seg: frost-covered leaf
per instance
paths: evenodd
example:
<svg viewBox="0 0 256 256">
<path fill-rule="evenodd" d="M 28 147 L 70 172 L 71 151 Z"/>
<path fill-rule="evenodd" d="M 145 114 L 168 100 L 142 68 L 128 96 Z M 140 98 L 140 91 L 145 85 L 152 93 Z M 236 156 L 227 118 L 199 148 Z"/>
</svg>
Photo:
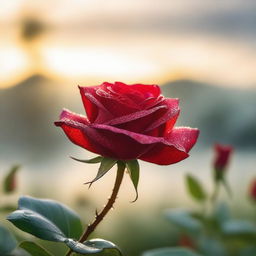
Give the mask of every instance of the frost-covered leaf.
<svg viewBox="0 0 256 256">
<path fill-rule="evenodd" d="M 222 224 L 229 220 L 230 220 L 231 217 L 230 212 L 230 211 L 227 204 L 224 202 L 219 203 L 216 207 L 214 212 L 214 216 L 217 220 L 219 224 Z"/>
<path fill-rule="evenodd" d="M 37 237 L 45 240 L 58 242 L 62 242 L 66 239 L 65 235 L 61 232 L 61 230 L 49 220 L 43 216 L 33 211 L 29 210 L 16 210 L 8 216 L 7 215 L 7 219 L 11 222 L 18 228 Z"/>
<path fill-rule="evenodd" d="M 97 238 L 98 239 L 94 239 L 86 241 L 82 244 L 85 246 L 85 250 L 80 252 L 76 251 L 77 253 L 77 255 L 89 255 L 93 254 L 95 256 L 122 256 L 120 249 L 114 244 L 112 242 Z"/>
<path fill-rule="evenodd" d="M 5 256 L 5 255 L 9 255 L 16 247 L 17 246 L 17 242 L 16 240 L 10 231 L 5 228 L 6 227 L 0 226 L 0 255 Z"/>
<path fill-rule="evenodd" d="M 204 255 L 209 256 L 227 256 L 228 254 L 224 245 L 222 241 L 216 239 L 211 237 L 208 237 L 205 235 L 201 237 L 200 238 L 198 241 L 198 248 Z"/>
<path fill-rule="evenodd" d="M 75 252 L 79 255 L 85 255 L 94 254 L 102 251 L 102 249 L 98 248 L 91 247 L 79 242 L 72 239 L 67 239 L 65 242 L 66 245 L 74 252 Z"/>
<path fill-rule="evenodd" d="M 202 229 L 202 225 L 200 221 L 192 216 L 189 211 L 182 209 L 170 209 L 165 211 L 165 216 L 174 224 L 188 231 L 195 232 L 199 231 Z"/>
<path fill-rule="evenodd" d="M 245 220 L 238 220 L 233 219 L 226 221 L 222 226 L 222 231 L 226 234 L 231 235 L 250 234 L 256 234 L 256 225 L 252 222 Z"/>
<path fill-rule="evenodd" d="M 82 232 L 82 227 L 80 219 L 76 213 L 72 210 L 66 206 L 58 202 L 52 200 L 42 199 L 38 199 L 30 197 L 25 196 L 20 198 L 18 203 L 19 209 L 10 214 L 7 219 L 20 229 L 42 239 L 46 240 L 62 242 L 67 238 L 79 238 Z"/>
<path fill-rule="evenodd" d="M 78 239 L 82 233 L 82 226 L 80 218 L 74 211 L 65 205 L 56 201 L 47 199 L 39 199 L 31 197 L 24 196 L 20 198 L 18 203 L 19 209 L 27 209 L 35 212 L 42 215 L 53 223 L 63 232 L 66 237 Z"/>
</svg>

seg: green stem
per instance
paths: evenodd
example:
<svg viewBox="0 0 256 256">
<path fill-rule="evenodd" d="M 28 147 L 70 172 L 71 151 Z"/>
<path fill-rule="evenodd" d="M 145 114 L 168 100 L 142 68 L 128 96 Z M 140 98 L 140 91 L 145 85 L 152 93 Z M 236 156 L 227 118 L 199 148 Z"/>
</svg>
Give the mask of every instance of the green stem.
<svg viewBox="0 0 256 256">
<path fill-rule="evenodd" d="M 221 182 L 217 181 L 216 180 L 214 189 L 211 199 L 213 206 L 216 202 L 217 198 L 219 194 L 220 187 L 220 183 Z"/>
<path fill-rule="evenodd" d="M 117 166 L 118 166 L 116 178 L 112 194 L 107 203 L 99 214 L 96 211 L 95 221 L 94 219 L 93 223 L 89 224 L 87 228 L 84 232 L 82 236 L 80 237 L 79 242 L 83 242 L 86 241 L 89 236 L 96 228 L 104 218 L 113 206 L 116 200 L 124 174 L 125 169 L 125 165 L 123 162 L 119 161 L 118 163 L 117 161 Z M 66 255 L 67 256 L 71 255 L 72 251 L 70 249 Z"/>
<path fill-rule="evenodd" d="M 223 186 L 224 186 L 227 193 L 230 198 L 232 198 L 232 192 L 228 182 L 227 183 L 226 179 L 224 179 L 222 180 Z"/>
</svg>

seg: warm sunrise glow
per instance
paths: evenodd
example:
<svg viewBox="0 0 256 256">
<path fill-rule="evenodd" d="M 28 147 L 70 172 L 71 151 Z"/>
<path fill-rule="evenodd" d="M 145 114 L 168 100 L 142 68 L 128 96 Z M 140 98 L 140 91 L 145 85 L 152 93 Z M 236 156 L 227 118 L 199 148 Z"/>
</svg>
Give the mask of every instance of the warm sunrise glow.
<svg viewBox="0 0 256 256">
<path fill-rule="evenodd" d="M 240 11 L 241 15 L 245 15 L 250 5 L 246 6 L 239 1 L 234 6 L 215 3 L 216 11 L 211 3 L 202 4 L 195 0 L 185 4 L 185 1 L 167 1 L 161 0 L 161 4 L 155 6 L 152 2 L 145 0 L 139 1 L 122 1 L 112 0 L 102 8 L 104 1 L 100 0 L 75 1 L 71 6 L 68 0 L 57 0 L 47 3 L 45 1 L 19 0 L 8 1 L 4 0 L 0 12 L 0 38 L 0 88 L 10 87 L 34 74 L 40 74 L 49 78 L 63 80 L 94 82 L 122 80 L 128 83 L 141 82 L 145 83 L 152 82 L 160 84 L 175 79 L 190 79 L 218 85 L 244 87 L 255 87 L 256 81 L 256 57 L 254 41 L 242 33 L 252 33 L 248 24 L 248 30 L 244 31 L 241 23 L 235 24 L 231 23 L 223 24 L 226 28 L 215 22 L 221 10 L 228 18 L 232 18 L 231 14 Z M 205 21 L 204 28 L 201 21 Z M 191 20 L 196 23 L 191 25 Z M 239 40 L 235 39 L 237 35 Z"/>
<path fill-rule="evenodd" d="M 124 39 L 115 47 L 111 46 L 111 42 L 115 45 L 114 41 L 109 41 L 107 46 L 99 46 L 97 40 L 94 47 L 91 42 L 89 45 L 57 45 L 49 43 L 45 45 L 40 45 L 32 50 L 38 54 L 33 54 L 26 52 L 29 48 L 24 51 L 23 45 L 16 45 L 6 48 L 0 48 L 0 87 L 7 87 L 12 85 L 20 79 L 24 78 L 30 74 L 33 70 L 46 76 L 63 80 L 67 79 L 72 80 L 77 80 L 89 82 L 99 82 L 105 80 L 123 80 L 129 83 L 133 83 L 139 81 L 148 82 L 153 81 L 157 83 L 165 82 L 172 79 L 189 78 L 204 81 L 211 81 L 218 84 L 252 86 L 256 78 L 254 67 L 256 66 L 256 59 L 253 51 L 244 50 L 237 45 L 231 46 L 225 42 L 208 41 L 208 44 L 201 39 L 193 38 L 184 38 L 176 39 L 165 37 L 163 41 L 159 39 L 152 40 L 149 38 L 154 45 L 154 51 L 149 47 L 144 47 L 144 41 L 137 41 L 137 45 L 127 44 Z M 239 70 L 239 72 L 234 72 L 234 70 Z"/>
<path fill-rule="evenodd" d="M 30 71 L 29 65 L 29 61 L 25 53 L 20 49 L 16 47 L 9 47 L 1 48 L 0 46 L 0 88 L 3 87 L 7 87 L 12 85 L 16 83 L 14 82 L 19 82 L 20 79 L 24 79 L 25 77 L 29 75 Z"/>
<path fill-rule="evenodd" d="M 159 71 L 156 63 L 153 63 L 149 60 L 131 57 L 127 54 L 119 53 L 113 49 L 103 48 L 50 48 L 48 49 L 44 49 L 45 62 L 48 72 L 52 72 L 60 76 L 71 78 L 86 78 L 84 77 L 92 78 L 97 77 L 100 79 L 108 78 L 109 79 L 114 79 L 117 77 L 121 77 L 127 80 L 131 77 L 134 79 L 142 79 L 149 74 L 157 76 Z"/>
</svg>

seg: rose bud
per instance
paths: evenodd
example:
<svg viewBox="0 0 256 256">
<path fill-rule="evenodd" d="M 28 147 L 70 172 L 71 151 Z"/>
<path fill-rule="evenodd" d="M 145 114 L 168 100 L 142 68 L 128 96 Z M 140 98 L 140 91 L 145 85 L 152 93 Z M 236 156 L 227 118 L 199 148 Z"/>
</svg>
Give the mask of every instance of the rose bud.
<svg viewBox="0 0 256 256">
<path fill-rule="evenodd" d="M 251 199 L 256 202 L 256 179 L 254 179 L 251 184 L 250 186 L 249 193 Z"/>
<path fill-rule="evenodd" d="M 226 145 L 216 144 L 215 147 L 215 153 L 214 168 L 217 171 L 222 171 L 226 170 L 228 164 L 230 159 L 230 156 L 233 150 L 233 147 Z"/>
<path fill-rule="evenodd" d="M 233 152 L 233 147 L 228 145 L 215 144 L 214 148 L 215 152 L 215 158 L 213 163 L 214 179 L 215 184 L 214 191 L 212 197 L 212 201 L 216 200 L 219 193 L 220 182 L 221 183 L 222 183 L 230 197 L 232 196 L 232 192 L 230 187 L 228 183 L 225 178 L 225 175 L 228 164 L 230 160 L 231 153 Z"/>
<path fill-rule="evenodd" d="M 174 127 L 176 121 L 180 112 L 178 99 L 165 98 L 161 93 L 159 86 L 138 84 L 128 85 L 120 82 L 110 83 L 105 82 L 99 86 L 85 87 L 79 87 L 82 99 L 87 116 L 79 115 L 67 110 L 63 110 L 60 116 L 60 120 L 54 123 L 56 126 L 60 126 L 68 137 L 73 143 L 101 156 L 121 160 L 126 160 L 139 159 L 161 165 L 169 165 L 181 161 L 189 156 L 189 152 L 196 142 L 199 134 L 199 130 L 187 127 Z"/>
</svg>

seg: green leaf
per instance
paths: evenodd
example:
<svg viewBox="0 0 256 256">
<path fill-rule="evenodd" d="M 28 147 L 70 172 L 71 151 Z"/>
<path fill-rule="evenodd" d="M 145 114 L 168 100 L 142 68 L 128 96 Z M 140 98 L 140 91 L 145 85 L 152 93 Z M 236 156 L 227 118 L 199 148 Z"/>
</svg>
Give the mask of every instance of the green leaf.
<svg viewBox="0 0 256 256">
<path fill-rule="evenodd" d="M 222 224 L 229 220 L 230 220 L 231 216 L 230 215 L 230 211 L 227 204 L 224 202 L 219 203 L 216 207 L 216 208 L 214 212 L 214 216 L 217 220 L 219 224 Z"/>
<path fill-rule="evenodd" d="M 250 234 L 256 234 L 256 225 L 252 222 L 245 220 L 236 220 L 232 219 L 234 220 L 229 220 L 222 224 L 222 230 L 225 234 L 230 235 Z"/>
<path fill-rule="evenodd" d="M 39 214 L 30 210 L 16 210 L 8 216 L 7 215 L 7 219 L 20 229 L 37 237 L 45 240 L 59 242 L 64 242 L 66 238 L 65 236 L 58 227 L 54 225 L 51 221 Z"/>
<path fill-rule="evenodd" d="M 12 167 L 5 178 L 4 177 L 3 189 L 4 187 L 4 192 L 7 193 L 11 193 L 15 191 L 16 187 L 16 175 L 17 171 L 21 168 L 20 167 L 19 165 L 16 165 Z"/>
<path fill-rule="evenodd" d="M 18 203 L 19 207 L 19 210 L 15 211 L 8 216 L 7 219 L 20 229 L 44 240 L 63 242 L 67 237 L 76 238 L 80 237 L 82 230 L 82 226 L 79 218 L 77 214 L 70 209 L 64 205 L 52 200 L 40 199 L 25 196 L 20 198 Z"/>
<path fill-rule="evenodd" d="M 204 254 L 204 255 L 211 256 L 227 256 L 228 254 L 225 247 L 223 242 L 214 238 L 210 237 L 207 237 L 207 235 L 205 235 L 201 237 L 198 240 L 198 250 Z"/>
<path fill-rule="evenodd" d="M 102 249 L 102 252 L 96 254 L 95 256 L 122 256 L 120 249 L 114 244 L 112 242 L 101 239 L 97 238 L 99 239 L 94 239 L 84 242 L 85 245 L 96 248 Z"/>
<path fill-rule="evenodd" d="M 139 179 L 140 169 L 138 161 L 135 158 L 134 160 L 130 160 L 126 162 L 126 166 L 129 174 L 134 186 L 136 192 L 136 196 L 134 200 L 132 201 L 135 202 L 138 198 L 138 192 L 137 188 L 138 188 Z"/>
<path fill-rule="evenodd" d="M 101 162 L 103 159 L 103 157 L 102 156 L 98 156 L 96 157 L 91 159 L 85 160 L 83 160 L 72 157 L 70 157 L 74 160 L 84 163 L 92 164 Z"/>
<path fill-rule="evenodd" d="M 201 201 L 205 201 L 206 197 L 206 194 L 202 186 L 198 180 L 194 177 L 193 176 L 188 174 L 186 177 L 186 181 L 187 189 L 191 196 L 196 200 Z"/>
<path fill-rule="evenodd" d="M 0 255 L 5 256 L 5 255 L 9 255 L 16 247 L 17 246 L 17 242 L 16 240 L 10 231 L 5 228 L 6 227 L 0 226 Z"/>
<path fill-rule="evenodd" d="M 52 254 L 50 253 L 45 249 L 37 244 L 33 242 L 27 241 L 22 242 L 19 246 L 19 247 L 23 249 L 29 253 L 33 256 L 52 256 Z"/>
<path fill-rule="evenodd" d="M 197 232 L 201 230 L 202 229 L 202 225 L 200 221 L 192 216 L 189 212 L 183 209 L 169 209 L 171 210 L 166 210 L 165 213 L 166 217 L 174 224 L 188 231 L 193 232 Z"/>
<path fill-rule="evenodd" d="M 109 158 L 103 158 L 103 161 L 102 159 L 101 164 L 99 168 L 98 172 L 96 176 L 92 181 L 84 183 L 86 184 L 90 184 L 89 187 L 96 181 L 106 174 L 112 167 L 116 164 L 117 160 Z"/>
<path fill-rule="evenodd" d="M 74 252 L 78 253 L 79 255 L 83 255 L 94 254 L 102 251 L 102 249 L 98 248 L 91 247 L 79 242 L 72 239 L 67 239 L 65 242 L 68 247 Z"/>
<path fill-rule="evenodd" d="M 53 223 L 63 232 L 66 237 L 78 239 L 82 233 L 82 226 L 80 218 L 73 210 L 63 204 L 53 200 L 45 199 L 40 199 L 24 196 L 20 198 L 18 203 L 19 209 L 27 209 L 35 212 L 43 216 L 47 219 Z"/>
<path fill-rule="evenodd" d="M 142 256 L 200 256 L 200 255 L 188 249 L 186 249 L 177 247 L 175 248 L 163 248 L 151 250 L 143 253 Z"/>
<path fill-rule="evenodd" d="M 112 242 L 101 239 L 91 239 L 93 240 L 86 241 L 82 244 L 77 242 L 72 241 L 76 244 L 74 248 L 69 247 L 78 254 L 76 255 L 89 255 L 93 254 L 95 256 L 122 256 L 122 255 L 119 248 L 114 244 Z M 79 245 L 80 247 L 78 251 L 76 247 Z"/>
</svg>

